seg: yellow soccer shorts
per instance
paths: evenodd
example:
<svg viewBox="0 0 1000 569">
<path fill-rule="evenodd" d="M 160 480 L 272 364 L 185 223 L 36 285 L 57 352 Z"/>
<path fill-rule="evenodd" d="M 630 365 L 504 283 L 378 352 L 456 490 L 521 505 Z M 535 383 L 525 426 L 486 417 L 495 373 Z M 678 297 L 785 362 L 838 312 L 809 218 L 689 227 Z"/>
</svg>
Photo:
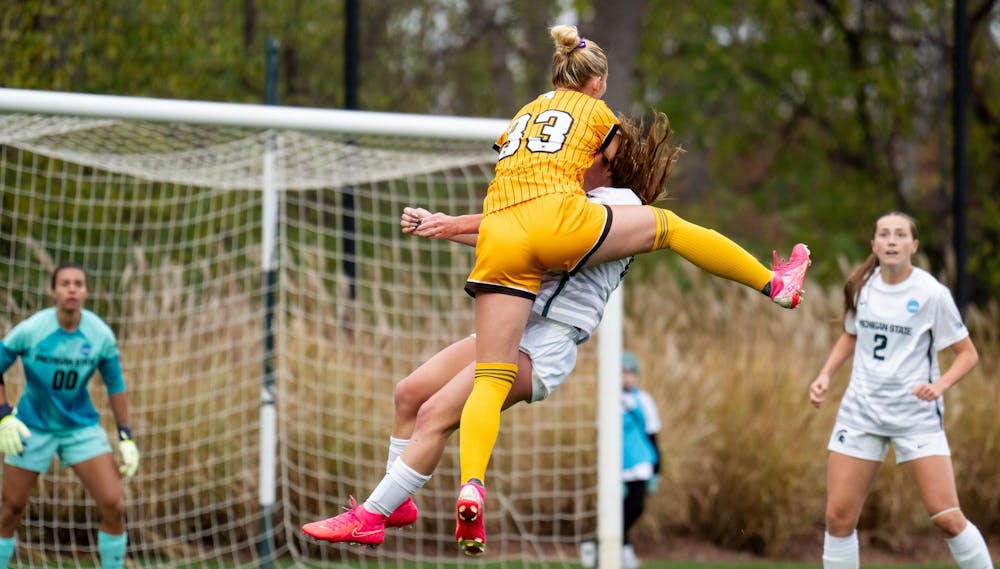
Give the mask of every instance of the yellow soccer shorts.
<svg viewBox="0 0 1000 569">
<path fill-rule="evenodd" d="M 547 271 L 574 272 L 583 266 L 606 238 L 611 225 L 611 210 L 606 206 L 589 202 L 582 192 L 578 194 L 557 193 L 545 195 L 484 215 L 481 224 L 476 249 L 476 263 L 468 278 L 465 290 L 474 297 L 477 292 L 500 293 L 534 299 L 539 289 L 542 276 Z"/>
</svg>

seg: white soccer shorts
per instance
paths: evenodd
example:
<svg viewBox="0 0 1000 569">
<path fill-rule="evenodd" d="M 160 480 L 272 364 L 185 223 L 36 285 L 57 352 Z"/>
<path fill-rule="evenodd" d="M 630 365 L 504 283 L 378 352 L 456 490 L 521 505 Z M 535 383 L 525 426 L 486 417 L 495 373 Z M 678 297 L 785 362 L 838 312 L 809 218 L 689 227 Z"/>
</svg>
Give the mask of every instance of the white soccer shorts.
<svg viewBox="0 0 1000 569">
<path fill-rule="evenodd" d="M 577 344 L 586 335 L 577 328 L 532 316 L 526 327 L 519 346 L 520 350 L 532 359 L 532 392 L 531 403 L 543 400 L 553 393 L 565 380 L 575 367 L 578 353 Z"/>
<path fill-rule="evenodd" d="M 828 450 L 863 460 L 869 460 L 879 462 L 883 461 L 891 444 L 898 464 L 929 456 L 951 456 L 950 449 L 945 432 L 940 431 L 902 436 L 887 436 L 868 433 L 837 422 L 834 428 L 828 444 Z"/>
</svg>

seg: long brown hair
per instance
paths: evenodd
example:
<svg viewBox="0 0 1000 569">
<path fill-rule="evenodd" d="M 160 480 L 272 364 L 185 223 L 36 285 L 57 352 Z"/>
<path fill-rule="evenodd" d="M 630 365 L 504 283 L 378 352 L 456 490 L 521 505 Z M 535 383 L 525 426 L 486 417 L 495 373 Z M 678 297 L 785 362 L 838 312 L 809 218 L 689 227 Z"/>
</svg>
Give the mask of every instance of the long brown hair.
<svg viewBox="0 0 1000 569">
<path fill-rule="evenodd" d="M 666 183 L 673 170 L 674 165 L 683 149 L 677 146 L 670 146 L 669 141 L 673 133 L 667 114 L 656 111 L 652 124 L 647 131 L 642 119 L 637 120 L 623 116 L 619 116 L 620 132 L 619 146 L 610 164 L 613 186 L 632 189 L 644 204 L 651 204 L 666 194 Z"/>
<path fill-rule="evenodd" d="M 844 312 L 845 317 L 856 311 L 858 296 L 862 287 L 870 278 L 879 264 L 877 256 L 873 251 L 863 263 L 854 270 L 846 281 L 843 292 L 845 308 Z M 907 220 L 910 227 L 911 235 L 914 240 L 918 240 L 918 232 L 915 220 L 912 216 L 900 211 L 889 211 L 878 217 L 873 225 L 872 234 L 873 240 L 877 230 L 879 220 L 889 216 L 900 216 Z"/>
</svg>

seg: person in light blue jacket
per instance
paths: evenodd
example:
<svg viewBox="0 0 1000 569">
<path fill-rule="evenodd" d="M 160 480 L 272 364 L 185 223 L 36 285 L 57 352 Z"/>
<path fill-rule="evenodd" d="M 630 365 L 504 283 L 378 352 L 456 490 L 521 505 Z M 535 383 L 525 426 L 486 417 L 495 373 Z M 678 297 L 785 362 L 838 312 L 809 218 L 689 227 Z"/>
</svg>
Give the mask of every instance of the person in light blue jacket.
<svg viewBox="0 0 1000 569">
<path fill-rule="evenodd" d="M 635 569 L 638 565 L 638 560 L 628 537 L 629 531 L 643 514 L 647 496 L 657 491 L 661 462 L 657 436 L 662 426 L 655 402 L 650 394 L 637 386 L 639 369 L 637 356 L 630 352 L 624 352 L 622 360 L 622 396 L 621 400 L 623 443 L 623 468 L 622 475 L 624 496 L 623 501 L 623 569 Z"/>
<path fill-rule="evenodd" d="M 139 466 L 139 452 L 131 436 L 127 399 L 115 334 L 101 318 L 83 307 L 88 293 L 86 272 L 80 265 L 69 263 L 56 267 L 51 277 L 51 293 L 55 306 L 40 311 L 15 326 L 0 342 L 0 453 L 5 454 L 0 511 L 0 569 L 7 569 L 15 551 L 15 531 L 23 519 L 29 498 L 40 475 L 47 472 L 55 455 L 61 465 L 73 469 L 95 502 L 100 518 L 97 539 L 102 569 L 122 569 L 126 550 L 125 509 L 122 477 L 131 477 Z M 99 424 L 99 415 L 91 400 L 87 385 L 96 370 L 100 372 L 117 425 L 121 463 L 117 468 L 107 434 Z M 20 357 L 25 379 L 20 399 L 12 406 L 1 376 Z"/>
</svg>

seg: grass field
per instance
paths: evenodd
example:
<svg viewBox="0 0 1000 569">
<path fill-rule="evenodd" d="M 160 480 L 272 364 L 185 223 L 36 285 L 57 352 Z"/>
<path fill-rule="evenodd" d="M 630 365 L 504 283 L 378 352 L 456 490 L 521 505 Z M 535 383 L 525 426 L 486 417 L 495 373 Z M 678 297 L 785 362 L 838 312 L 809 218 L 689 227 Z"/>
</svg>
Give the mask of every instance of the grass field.
<svg viewBox="0 0 1000 569">
<path fill-rule="evenodd" d="M 823 569 L 820 563 L 785 563 L 769 561 L 724 563 L 720 562 L 650 561 L 642 563 L 639 569 Z M 458 563 L 408 564 L 398 565 L 402 569 L 459 569 L 474 566 L 478 569 L 562 569 L 565 565 L 544 563 L 490 563 L 480 564 Z M 863 564 L 864 569 L 954 569 L 955 565 L 946 563 L 914 564 Z M 342 563 L 321 564 L 311 563 L 304 565 L 311 569 L 339 569 L 345 567 L 356 569 L 374 569 L 385 566 L 373 561 L 347 565 Z M 130 567 L 145 567 L 149 568 L 166 567 L 181 569 L 198 567 L 203 569 L 204 565 L 189 565 L 174 563 L 166 563 L 159 565 L 155 562 L 141 560 L 132 563 Z M 303 565 L 297 565 L 290 560 L 275 563 L 272 569 L 294 569 Z M 96 569 L 98 565 L 86 562 L 78 562 L 73 565 L 77 569 Z M 219 563 L 211 569 L 237 569 L 235 565 Z M 242 565 L 240 569 L 252 569 L 255 565 Z M 53 568 L 61 565 L 52 564 Z"/>
<path fill-rule="evenodd" d="M 651 561 L 642 563 L 639 569 L 791 569 L 822 569 L 822 565 L 818 563 L 783 563 L 770 561 L 721 563 L 705 562 L 707 563 L 678 561 L 662 562 Z M 955 565 L 946 563 L 914 564 L 888 564 L 862 565 L 866 569 L 954 569 Z M 508 564 L 492 564 L 474 565 L 480 569 L 509 569 L 514 566 L 520 569 L 554 569 L 563 565 L 545 564 Z M 433 564 L 433 567 L 446 569 L 468 567 L 469 564 Z M 409 569 L 421 569 L 432 565 L 414 565 L 405 567 Z M 375 563 L 361 565 L 361 569 L 376 568 Z M 310 565 L 310 567 L 324 567 L 319 565 Z M 343 567 L 342 564 L 335 567 Z"/>
<path fill-rule="evenodd" d="M 785 563 L 767 562 L 745 563 L 706 563 L 672 562 L 659 563 L 651 562 L 642 565 L 642 569 L 761 569 L 765 567 L 777 569 L 822 569 L 822 563 Z M 910 563 L 890 564 L 863 564 L 864 569 L 954 569 L 956 565 L 947 563 L 914 564 Z"/>
</svg>

